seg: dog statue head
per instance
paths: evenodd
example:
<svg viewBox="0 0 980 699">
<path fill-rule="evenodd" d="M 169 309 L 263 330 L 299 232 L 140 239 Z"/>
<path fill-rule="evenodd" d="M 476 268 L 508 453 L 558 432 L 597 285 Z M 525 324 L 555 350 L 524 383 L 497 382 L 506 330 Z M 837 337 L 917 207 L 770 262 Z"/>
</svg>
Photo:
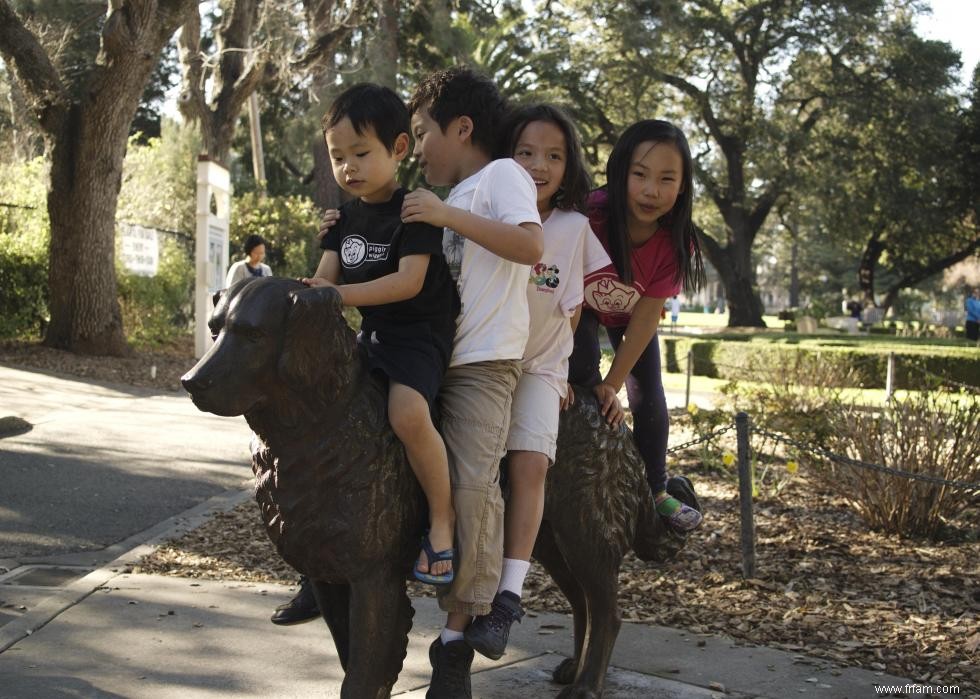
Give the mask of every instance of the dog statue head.
<svg viewBox="0 0 980 699">
<path fill-rule="evenodd" d="M 195 366 L 180 379 L 198 409 L 223 416 L 253 415 L 270 410 L 282 418 L 296 412 L 302 402 L 307 409 L 335 401 L 350 382 L 354 364 L 355 336 L 343 317 L 341 297 L 334 288 L 308 288 L 296 280 L 270 277 L 244 280 L 234 285 L 218 298 L 209 322 L 214 344 Z"/>
</svg>

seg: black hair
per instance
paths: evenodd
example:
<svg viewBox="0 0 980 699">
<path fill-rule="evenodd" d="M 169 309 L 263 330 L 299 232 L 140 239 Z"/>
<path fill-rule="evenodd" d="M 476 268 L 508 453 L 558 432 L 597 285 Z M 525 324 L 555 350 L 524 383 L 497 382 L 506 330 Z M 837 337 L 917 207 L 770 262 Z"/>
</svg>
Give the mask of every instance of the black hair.
<svg viewBox="0 0 980 699">
<path fill-rule="evenodd" d="M 705 283 L 705 275 L 700 243 L 696 229 L 692 221 L 693 193 L 693 163 L 688 142 L 682 131 L 671 123 L 661 120 L 644 120 L 631 125 L 618 139 L 609 157 L 606 168 L 608 201 L 607 216 L 607 227 L 610 256 L 622 280 L 632 284 L 631 248 L 626 219 L 628 208 L 628 178 L 635 148 L 644 142 L 672 143 L 681 154 L 683 165 L 680 193 L 672 209 L 659 220 L 658 224 L 670 229 L 677 267 L 675 282 L 682 281 L 685 291 L 695 290 Z"/>
<path fill-rule="evenodd" d="M 371 83 L 359 83 L 347 89 L 335 99 L 322 120 L 322 128 L 324 133 L 335 126 L 345 118 L 349 118 L 356 133 L 363 136 L 367 127 L 372 128 L 376 136 L 389 152 L 393 152 L 396 139 L 401 133 L 410 134 L 410 113 L 401 98 L 389 88 Z"/>
<path fill-rule="evenodd" d="M 418 86 L 407 106 L 411 115 L 426 108 L 430 115 L 444 133 L 451 121 L 457 117 L 468 116 L 473 122 L 472 142 L 492 157 L 498 157 L 498 133 L 507 109 L 506 102 L 490 79 L 464 66 L 456 66 L 427 75 Z"/>
<path fill-rule="evenodd" d="M 243 248 L 246 255 L 249 255 L 254 248 L 260 245 L 265 245 L 266 241 L 259 235 L 255 234 L 251 234 L 245 240 Z"/>
<path fill-rule="evenodd" d="M 516 108 L 507 118 L 506 123 L 503 151 L 508 157 L 513 155 L 519 139 L 525 128 L 532 122 L 539 121 L 554 124 L 562 131 L 566 143 L 565 170 L 561 186 L 552 199 L 551 206 L 563 210 L 575 210 L 584 213 L 588 196 L 591 188 L 591 179 L 584 165 L 581 146 L 575 127 L 567 115 L 557 107 L 544 104 Z"/>
</svg>

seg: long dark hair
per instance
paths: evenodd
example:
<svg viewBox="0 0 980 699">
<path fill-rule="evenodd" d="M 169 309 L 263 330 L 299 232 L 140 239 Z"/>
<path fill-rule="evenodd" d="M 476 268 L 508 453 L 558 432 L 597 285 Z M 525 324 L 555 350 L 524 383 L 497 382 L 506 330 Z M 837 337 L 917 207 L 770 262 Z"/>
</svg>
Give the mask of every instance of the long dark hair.
<svg viewBox="0 0 980 699">
<path fill-rule="evenodd" d="M 567 211 L 575 210 L 585 214 L 587 201 L 591 186 L 591 179 L 584 165 L 581 146 L 576 130 L 568 116 L 557 107 L 546 104 L 518 107 L 508 115 L 503 132 L 504 136 L 503 152 L 506 157 L 512 157 L 520 137 L 526 127 L 532 122 L 539 121 L 554 124 L 562 131 L 566 146 L 564 175 L 559 189 L 553 197 L 551 203 L 552 207 Z"/>
<path fill-rule="evenodd" d="M 632 283 L 631 248 L 627 225 L 628 197 L 628 178 L 635 148 L 644 142 L 673 143 L 682 156 L 683 168 L 681 191 L 672 209 L 658 221 L 659 225 L 669 227 L 677 265 L 676 282 L 682 281 L 685 291 L 694 291 L 706 282 L 700 243 L 692 218 L 693 194 L 693 163 L 688 142 L 682 131 L 671 123 L 661 120 L 644 120 L 631 125 L 618 139 L 609 157 L 606 168 L 608 201 L 606 217 L 610 255 L 620 277 L 625 283 Z"/>
</svg>

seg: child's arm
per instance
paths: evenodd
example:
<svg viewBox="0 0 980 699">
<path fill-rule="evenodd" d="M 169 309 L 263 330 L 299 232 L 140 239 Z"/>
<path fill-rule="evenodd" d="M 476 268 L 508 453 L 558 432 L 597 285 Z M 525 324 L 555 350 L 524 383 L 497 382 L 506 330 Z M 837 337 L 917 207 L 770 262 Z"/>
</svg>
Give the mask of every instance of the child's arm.
<svg viewBox="0 0 980 699">
<path fill-rule="evenodd" d="M 400 257 L 398 271 L 368 282 L 340 285 L 336 287 L 345 306 L 371 306 L 392 303 L 409 299 L 419 294 L 423 286 L 427 270 L 430 254 L 415 254 Z"/>
<path fill-rule="evenodd" d="M 405 196 L 402 211 L 402 219 L 405 223 L 422 222 L 441 227 L 448 227 L 500 257 L 513 262 L 530 265 L 539 262 L 543 252 L 543 234 L 541 226 L 535 223 L 510 224 L 485 218 L 446 204 L 430 191 L 417 189 Z"/>
<path fill-rule="evenodd" d="M 615 354 L 611 367 L 604 380 L 594 388 L 595 392 L 600 401 L 600 411 L 614 427 L 621 421 L 624 414 L 618 404 L 617 394 L 622 387 L 628 375 L 657 331 L 660 319 L 660 314 L 667 298 L 658 298 L 642 297 L 634 308 L 621 343 Z"/>
<path fill-rule="evenodd" d="M 308 286 L 314 287 L 318 287 L 335 285 L 339 282 L 341 270 L 339 256 L 336 251 L 327 249 L 323 252 L 320 262 L 313 277 L 309 278 L 301 278 L 300 281 Z"/>
<path fill-rule="evenodd" d="M 560 410 L 566 410 L 573 405 L 575 401 L 574 392 L 571 384 L 567 384 L 567 390 L 566 397 L 561 400 L 560 405 Z M 579 304 L 572 316 L 569 318 L 572 336 L 574 336 L 581 318 L 582 308 L 582 304 Z"/>
</svg>

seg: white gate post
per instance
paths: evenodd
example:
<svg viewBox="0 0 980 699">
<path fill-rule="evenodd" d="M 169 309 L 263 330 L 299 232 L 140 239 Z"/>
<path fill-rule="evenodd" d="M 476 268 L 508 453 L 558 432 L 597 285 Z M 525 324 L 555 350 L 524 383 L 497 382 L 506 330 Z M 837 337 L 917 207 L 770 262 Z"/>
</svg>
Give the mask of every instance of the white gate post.
<svg viewBox="0 0 980 699">
<path fill-rule="evenodd" d="M 205 354 L 212 344 L 207 322 L 213 307 L 211 295 L 224 287 L 225 276 L 229 265 L 229 226 L 231 187 L 228 169 L 202 155 L 198 157 L 195 256 L 195 355 L 198 359 Z M 215 204 L 215 212 L 211 208 L 212 196 Z"/>
</svg>

